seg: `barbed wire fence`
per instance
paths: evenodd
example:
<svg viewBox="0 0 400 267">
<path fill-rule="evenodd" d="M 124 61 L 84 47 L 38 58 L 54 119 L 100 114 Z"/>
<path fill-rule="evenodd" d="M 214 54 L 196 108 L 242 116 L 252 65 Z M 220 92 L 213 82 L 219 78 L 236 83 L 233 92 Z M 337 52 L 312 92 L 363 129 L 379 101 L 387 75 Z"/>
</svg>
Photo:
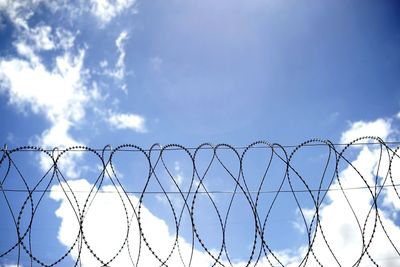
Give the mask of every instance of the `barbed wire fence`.
<svg viewBox="0 0 400 267">
<path fill-rule="evenodd" d="M 346 266 L 337 254 L 332 239 L 326 235 L 327 229 L 322 219 L 321 210 L 329 201 L 328 193 L 337 192 L 342 195 L 348 208 L 354 216 L 353 220 L 358 232 L 360 248 L 357 255 L 352 255 L 352 266 L 382 266 L 372 252 L 378 231 L 382 232 L 392 252 L 393 260 L 400 260 L 400 247 L 384 218 L 386 190 L 391 190 L 392 197 L 400 203 L 399 142 L 385 142 L 378 137 L 369 136 L 359 138 L 345 144 L 335 144 L 327 140 L 313 139 L 297 145 L 283 145 L 259 141 L 243 147 L 235 147 L 228 144 L 202 144 L 196 147 L 186 147 L 176 144 L 162 145 L 156 144 L 147 149 L 131 144 L 124 144 L 113 148 L 109 145 L 101 149 L 82 146 L 76 146 L 63 149 L 47 149 L 31 146 L 1 149 L 0 172 L 0 203 L 6 208 L 0 211 L 0 227 L 9 230 L 6 236 L 0 237 L 0 259 L 13 260 L 19 267 L 23 258 L 28 258 L 29 266 L 59 266 L 69 264 L 76 266 L 85 266 L 85 257 L 90 256 L 98 266 L 113 266 L 123 254 L 129 255 L 129 266 L 147 266 L 144 254 L 148 253 L 159 266 L 198 266 L 194 252 L 199 251 L 208 258 L 209 266 L 239 266 L 234 262 L 236 257 L 230 250 L 229 232 L 234 203 L 240 199 L 251 218 L 252 230 L 247 233 L 251 241 L 241 266 L 283 266 L 287 264 L 269 238 L 268 229 L 275 210 L 287 212 L 280 207 L 278 199 L 284 194 L 289 195 L 300 215 L 306 243 L 295 266 Z M 44 260 L 41 252 L 35 250 L 32 231 L 37 220 L 38 209 L 45 201 L 45 195 L 52 192 L 62 194 L 73 212 L 77 235 L 63 254 L 49 263 Z M 120 208 L 124 211 L 120 220 L 126 223 L 126 230 L 113 255 L 105 257 L 98 252 L 85 233 L 88 226 L 87 218 L 94 202 L 102 194 L 114 194 L 119 200 Z M 173 242 L 161 252 L 151 240 L 144 216 L 148 195 L 162 195 L 172 217 Z M 99 175 L 92 181 L 90 191 L 72 187 L 72 181 L 68 179 L 62 162 L 68 153 L 88 153 L 99 162 Z M 116 165 L 118 156 L 125 153 L 135 153 L 141 157 L 142 169 L 138 175 L 133 169 L 129 176 L 141 175 L 142 183 L 135 188 L 126 186 L 127 178 L 122 179 Z M 321 171 L 319 177 L 306 177 L 310 170 L 304 170 L 296 156 L 302 152 L 316 147 L 324 149 L 325 153 L 319 167 Z M 377 160 L 370 178 L 354 162 L 349 147 L 372 147 L 377 154 Z M 27 153 L 38 155 L 51 164 L 42 164 L 43 174 L 33 181 L 31 173 L 25 173 L 16 159 L 19 155 Z M 186 183 L 184 187 L 165 159 L 172 150 L 184 153 L 192 174 L 185 175 Z M 246 169 L 251 165 L 249 153 L 256 150 L 268 151 L 266 159 L 260 169 L 261 176 L 255 181 L 249 178 L 251 170 Z M 216 164 L 228 178 L 232 189 L 210 189 L 209 176 Z M 200 228 L 199 219 L 204 211 L 199 208 L 201 201 L 207 201 L 209 209 L 206 216 L 213 216 L 214 232 L 205 234 Z M 359 190 L 368 193 L 368 209 L 362 217 L 357 211 L 358 206 L 349 200 L 351 193 Z M 346 169 L 351 169 L 358 183 L 345 183 L 342 173 Z M 183 225 L 189 225 L 189 249 L 185 248 L 181 237 Z M 323 245 L 331 260 L 326 262 L 319 251 Z M 224 209 L 215 196 L 222 194 L 226 196 Z M 279 161 L 280 174 L 279 179 L 271 166 Z M 211 235 L 218 236 L 219 247 L 208 241 Z M 162 180 L 161 169 L 169 180 L 168 187 Z M 223 155 L 227 151 L 234 160 L 225 160 Z M 274 179 L 274 185 L 268 188 L 268 181 Z M 11 186 L 15 180 L 19 180 L 18 187 Z M 200 154 L 208 152 L 208 161 Z M 21 162 L 25 165 L 38 165 L 31 162 Z M 136 240 L 132 240 L 132 232 L 136 232 Z M 137 196 L 137 202 L 132 200 L 132 194 Z M 17 193 L 19 201 L 13 203 Z M 109 190 L 101 190 L 107 184 Z M 263 196 L 269 194 L 268 202 Z"/>
</svg>

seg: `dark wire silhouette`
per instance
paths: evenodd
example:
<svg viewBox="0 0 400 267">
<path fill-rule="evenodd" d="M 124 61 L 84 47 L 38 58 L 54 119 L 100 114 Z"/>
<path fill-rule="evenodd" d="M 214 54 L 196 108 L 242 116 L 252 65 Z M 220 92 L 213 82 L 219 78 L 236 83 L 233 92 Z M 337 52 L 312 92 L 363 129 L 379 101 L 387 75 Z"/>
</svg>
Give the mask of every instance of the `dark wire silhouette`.
<svg viewBox="0 0 400 267">
<path fill-rule="evenodd" d="M 334 144 L 328 140 L 312 139 L 297 145 L 285 146 L 260 140 L 244 147 L 234 147 L 228 144 L 215 145 L 208 143 L 188 148 L 178 144 L 161 145 L 156 143 L 147 150 L 132 144 L 125 144 L 112 148 L 108 145 L 101 150 L 83 146 L 75 146 L 60 150 L 56 148 L 51 150 L 33 146 L 26 146 L 10 149 L 4 146 L 0 160 L 0 201 L 6 205 L 11 221 L 0 220 L 2 226 L 11 225 L 15 231 L 15 241 L 0 252 L 0 259 L 12 256 L 19 267 L 22 257 L 29 259 L 30 266 L 58 266 L 68 259 L 74 258 L 73 266 L 82 266 L 83 248 L 91 254 L 101 266 L 110 266 L 123 253 L 128 253 L 131 266 L 145 266 L 141 256 L 144 249 L 148 250 L 160 266 L 170 266 L 172 256 L 177 253 L 182 267 L 194 266 L 194 250 L 203 251 L 210 259 L 213 266 L 234 266 L 235 255 L 231 251 L 228 230 L 232 221 L 231 214 L 235 202 L 240 197 L 252 219 L 252 230 L 248 234 L 252 240 L 245 260 L 246 266 L 285 266 L 283 261 L 268 236 L 268 226 L 275 210 L 279 210 L 278 200 L 283 194 L 291 199 L 299 211 L 307 239 L 307 248 L 297 266 L 333 266 L 345 266 L 335 251 L 332 241 L 326 233 L 326 226 L 321 221 L 321 209 L 327 201 L 327 193 L 336 191 L 342 194 L 357 226 L 361 240 L 360 250 L 351 266 L 359 266 L 366 263 L 379 267 L 379 259 L 374 258 L 371 249 L 377 230 L 382 231 L 390 246 L 400 259 L 400 250 L 383 219 L 381 208 L 384 190 L 393 189 L 399 201 L 398 178 L 394 176 L 395 160 L 399 159 L 399 142 L 385 142 L 378 137 L 369 136 L 358 138 L 347 144 Z M 78 227 L 73 244 L 62 254 L 49 263 L 34 248 L 33 226 L 37 217 L 37 211 L 54 185 L 59 185 L 59 193 L 63 194 L 73 211 Z M 106 193 L 116 194 L 125 214 L 120 218 L 126 227 L 123 241 L 114 250 L 113 256 L 107 258 L 96 250 L 85 233 L 88 226 L 85 220 L 97 196 Z M 145 227 L 142 213 L 149 196 L 154 194 L 163 195 L 173 219 L 173 243 L 162 252 L 158 251 L 148 238 L 149 229 Z M 66 154 L 77 151 L 90 154 L 100 163 L 99 172 L 89 191 L 73 190 L 62 168 L 62 162 Z M 126 189 L 115 168 L 116 157 L 131 152 L 135 152 L 135 158 L 142 157 L 142 168 L 146 170 L 143 185 L 135 190 Z M 363 176 L 363 171 L 356 168 L 351 161 L 349 149 L 356 146 L 373 146 L 379 153 L 379 159 L 375 168 L 373 184 Z M 323 148 L 326 152 L 322 166 L 322 173 L 312 181 L 302 170 L 297 158 L 300 152 L 317 147 Z M 15 158 L 22 153 L 33 153 L 50 160 L 51 165 L 43 175 L 34 181 L 23 172 Z M 177 180 L 167 162 L 166 158 L 171 151 L 178 151 L 184 154 L 191 169 L 188 183 L 184 186 Z M 199 211 L 200 197 L 209 204 L 208 216 L 214 216 L 216 222 L 214 235 L 219 238 L 219 246 L 209 245 L 208 238 L 199 227 L 199 218 L 203 215 Z M 252 177 L 248 175 L 248 154 L 256 149 L 264 149 L 268 154 L 261 168 L 264 172 L 255 189 L 250 186 Z M 213 190 L 208 188 L 209 174 L 217 165 L 233 183 L 233 188 L 226 190 Z M 356 190 L 366 190 L 370 198 L 370 207 L 365 217 L 361 217 L 349 197 Z M 352 169 L 364 186 L 345 187 L 340 174 L 346 167 Z M 189 220 L 191 235 L 187 241 L 191 247 L 190 253 L 184 253 L 181 236 L 184 220 Z M 268 187 L 271 180 L 271 169 L 278 163 L 282 166 L 281 175 L 272 189 Z M 228 196 L 225 209 L 221 208 L 212 196 L 219 194 Z M 311 218 L 304 213 L 304 198 L 313 205 Z M 23 188 L 11 188 L 6 185 L 11 178 L 21 181 Z M 12 194 L 24 194 L 20 205 L 13 205 Z M 319 254 L 321 243 L 332 258 L 328 261 Z M 116 190 L 108 191 L 101 190 L 106 180 Z M 129 236 L 133 229 L 138 229 L 139 233 L 134 243 Z M 77 193 L 86 193 L 85 201 L 78 201 Z M 234 157 L 228 162 L 222 154 L 228 152 Z M 164 173 L 170 181 L 168 188 L 161 177 Z M 133 203 L 130 197 L 133 193 L 138 196 L 138 203 Z M 207 162 L 201 154 L 205 151 L 209 153 Z M 266 194 L 272 198 L 267 202 L 261 197 Z M 77 251 L 77 256 L 71 257 L 72 251 Z M 176 196 L 181 203 L 177 209 Z M 385 166 L 382 158 L 388 158 Z M 321 240 L 316 248 L 317 238 Z"/>
</svg>

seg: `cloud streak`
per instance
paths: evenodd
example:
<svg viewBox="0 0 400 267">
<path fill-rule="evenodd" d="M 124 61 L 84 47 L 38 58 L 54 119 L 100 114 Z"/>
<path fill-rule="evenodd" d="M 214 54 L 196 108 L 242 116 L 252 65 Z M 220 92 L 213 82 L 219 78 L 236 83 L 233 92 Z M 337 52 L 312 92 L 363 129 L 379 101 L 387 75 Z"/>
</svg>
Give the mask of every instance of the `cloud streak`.
<svg viewBox="0 0 400 267">
<path fill-rule="evenodd" d="M 115 17 L 122 13 L 122 12 L 127 10 L 133 6 L 135 2 L 135 0 L 118 0 L 114 1 L 106 0 L 92 0 L 90 1 L 91 5 L 91 10 L 92 14 L 96 16 L 100 21 L 103 26 L 108 23 Z"/>
<path fill-rule="evenodd" d="M 109 125 L 117 129 L 125 129 L 132 130 L 136 132 L 143 133 L 147 132 L 147 130 L 145 124 L 145 119 L 141 116 L 135 114 L 127 113 L 113 113 L 115 114 L 111 114 L 107 121 L 108 121 Z"/>
</svg>

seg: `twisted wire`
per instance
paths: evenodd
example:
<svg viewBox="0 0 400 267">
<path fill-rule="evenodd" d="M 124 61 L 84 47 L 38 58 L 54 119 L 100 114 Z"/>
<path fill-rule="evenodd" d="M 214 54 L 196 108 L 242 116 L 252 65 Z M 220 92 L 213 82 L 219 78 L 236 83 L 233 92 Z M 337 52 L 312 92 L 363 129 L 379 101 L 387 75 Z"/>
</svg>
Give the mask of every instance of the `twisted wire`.
<svg viewBox="0 0 400 267">
<path fill-rule="evenodd" d="M 240 255 L 242 266 L 284 266 L 288 264 L 270 236 L 271 220 L 281 212 L 291 212 L 279 206 L 282 201 L 290 201 L 299 214 L 305 237 L 302 252 L 296 263 L 297 266 L 381 266 L 382 259 L 374 255 L 378 231 L 382 231 L 383 235 L 395 255 L 390 260 L 400 260 L 400 248 L 397 244 L 392 225 L 387 225 L 385 200 L 388 190 L 393 190 L 396 201 L 400 201 L 399 185 L 400 173 L 396 173 L 400 148 L 398 142 L 386 142 L 378 137 L 368 136 L 358 138 L 346 144 L 335 144 L 328 140 L 312 139 L 297 145 L 286 146 L 265 141 L 258 141 L 244 147 L 235 147 L 228 144 L 216 144 L 204 143 L 196 147 L 187 147 L 177 144 L 160 145 L 155 143 L 147 150 L 133 144 L 123 144 L 113 148 L 109 144 L 100 150 L 84 146 L 74 146 L 64 149 L 50 150 L 33 146 L 25 146 L 9 149 L 5 145 L 0 160 L 0 202 L 4 207 L 0 214 L 8 214 L 9 221 L 1 219 L 1 227 L 10 226 L 15 232 L 14 240 L 3 240 L 0 249 L 0 264 L 12 261 L 17 265 L 42 266 L 84 266 L 88 255 L 100 266 L 113 266 L 126 254 L 130 266 L 145 266 L 148 253 L 159 266 L 196 266 L 199 253 L 208 258 L 209 266 L 236 266 L 238 257 L 232 247 L 243 244 L 232 243 L 228 230 L 233 226 L 233 213 L 240 212 L 249 217 L 246 234 L 248 241 L 246 256 Z M 37 248 L 36 223 L 44 203 L 51 201 L 46 194 L 52 192 L 61 193 L 72 210 L 77 229 L 73 241 L 58 255 L 47 258 Z M 123 212 L 120 219 L 124 226 L 123 236 L 118 244 L 109 244 L 110 255 L 104 256 L 86 232 L 93 226 L 87 222 L 93 211 L 94 203 L 105 193 L 113 193 Z M 359 246 L 359 254 L 352 256 L 351 265 L 337 250 L 334 238 L 329 233 L 329 225 L 323 223 L 324 209 L 331 201 L 333 192 L 340 192 L 352 216 L 352 220 L 361 241 L 355 241 Z M 74 188 L 65 168 L 71 154 L 76 152 L 90 155 L 97 164 L 98 169 L 91 182 L 89 191 L 81 191 Z M 168 227 L 172 240 L 161 248 L 156 244 L 146 220 L 154 195 L 165 202 L 161 208 L 170 218 Z M 377 158 L 372 172 L 367 173 L 355 165 L 353 147 L 364 147 L 375 153 Z M 36 162 L 44 158 L 50 162 L 37 177 L 24 170 L 28 162 L 18 162 L 18 156 L 32 154 Z M 316 148 L 322 148 L 325 153 L 319 165 L 320 173 L 306 168 L 301 154 Z M 119 172 L 120 156 L 127 157 L 134 164 L 133 158 L 141 158 L 141 171 L 128 173 L 130 177 L 141 176 L 138 180 L 130 180 Z M 169 164 L 171 153 L 181 153 L 185 160 L 180 163 L 192 171 L 185 174 L 185 185 L 176 177 L 176 172 Z M 351 198 L 355 189 L 363 190 L 368 193 L 368 209 L 362 217 L 359 205 Z M 223 185 L 231 189 L 213 190 L 211 184 L 218 182 L 212 174 L 217 168 L 224 177 Z M 361 186 L 348 186 L 344 171 L 351 172 Z M 262 174 L 258 181 L 253 178 L 247 164 L 255 164 Z M 263 159 L 252 160 L 250 155 L 255 149 L 266 152 Z M 215 223 L 202 223 L 206 216 Z M 22 187 L 16 188 L 9 185 L 18 182 Z M 243 211 L 234 207 L 241 202 Z M 132 189 L 128 182 L 136 183 L 136 188 Z M 223 201 L 215 196 L 225 194 Z M 201 206 L 208 204 L 208 210 L 204 211 Z M 114 189 L 110 191 L 102 190 L 106 186 Z M 84 201 L 77 194 L 85 194 Z M 215 230 L 204 231 L 208 227 Z M 23 194 L 16 198 L 16 193 Z M 275 168 L 281 169 L 274 173 Z M 136 233 L 135 239 L 130 238 Z"/>
</svg>

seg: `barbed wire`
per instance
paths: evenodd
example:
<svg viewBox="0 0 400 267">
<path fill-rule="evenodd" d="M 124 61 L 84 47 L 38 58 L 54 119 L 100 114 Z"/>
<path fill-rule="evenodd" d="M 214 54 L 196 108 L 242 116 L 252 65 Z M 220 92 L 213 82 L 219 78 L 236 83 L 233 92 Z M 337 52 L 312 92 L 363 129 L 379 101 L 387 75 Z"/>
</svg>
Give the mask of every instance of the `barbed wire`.
<svg viewBox="0 0 400 267">
<path fill-rule="evenodd" d="M 122 148 L 117 151 L 122 152 L 139 152 L 146 151 L 144 152 L 155 151 L 176 151 L 182 149 L 179 147 L 170 147 L 176 144 L 171 144 L 164 147 L 160 144 L 156 144 L 158 148 L 156 147 L 152 149 L 147 149 L 131 147 Z M 66 150 L 70 152 L 78 152 L 87 151 L 87 149 L 80 146 L 73 146 L 64 148 L 58 147 L 50 149 L 41 148 L 41 151 L 46 152 L 53 152 L 55 148 L 56 150 L 61 151 Z M 192 146 L 185 146 L 185 149 L 190 150 L 213 150 L 215 145 L 216 144 L 206 143 L 210 145 L 206 147 Z M 382 144 L 373 140 L 368 142 L 358 142 L 351 144 L 351 146 L 380 145 Z M 256 145 L 249 148 L 248 146 L 230 146 L 238 151 L 246 149 L 264 149 L 266 146 L 256 146 Z M 102 148 L 91 148 L 92 151 L 103 152 L 108 152 L 113 151 L 111 145 L 107 145 L 106 147 Z M 324 143 L 307 143 L 301 147 L 323 147 L 327 145 Z M 35 150 L 36 146 L 24 146 L 18 148 L 18 151 L 30 151 Z M 400 141 L 385 141 L 385 145 L 400 145 Z M 341 147 L 346 146 L 350 143 L 332 143 L 330 144 L 336 147 Z M 279 145 L 280 147 L 287 148 L 296 148 L 298 145 L 289 144 L 285 145 Z M 8 145 L 4 145 L 4 148 L 0 151 L 11 151 L 14 149 L 8 149 Z M 226 149 L 231 149 L 228 147 L 220 147 L 221 150 Z M 273 145 L 273 143 L 270 144 Z"/>
<path fill-rule="evenodd" d="M 1 211 L 8 214 L 9 221 L 1 219 L 1 227 L 15 229 L 15 237 L 1 240 L 0 259 L 32 266 L 60 266 L 72 263 L 73 266 L 107 266 L 118 265 L 122 257 L 127 257 L 130 266 L 149 266 L 149 258 L 154 266 L 202 266 L 199 260 L 199 253 L 205 257 L 208 266 L 238 266 L 235 259 L 239 258 L 228 249 L 233 246 L 228 235 L 235 203 L 240 200 L 250 216 L 252 231 L 244 233 L 252 240 L 241 266 L 284 266 L 288 264 L 287 260 L 268 238 L 269 227 L 276 210 L 280 210 L 278 198 L 284 193 L 289 194 L 291 202 L 298 212 L 303 225 L 302 231 L 306 236 L 306 244 L 296 262 L 296 266 L 346 266 L 347 261 L 339 258 L 336 245 L 329 234 L 321 212 L 333 199 L 327 195 L 339 192 L 351 213 L 360 239 L 357 243 L 360 247 L 357 255 L 351 255 L 353 260 L 349 266 L 379 266 L 380 262 L 391 260 L 400 263 L 400 250 L 393 236 L 393 225 L 388 225 L 385 212 L 389 189 L 393 200 L 400 200 L 398 189 L 400 182 L 398 167 L 400 141 L 386 142 L 377 137 L 369 136 L 356 139 L 346 144 L 333 143 L 328 140 L 312 139 L 297 145 L 283 145 L 261 141 L 245 146 L 235 147 L 228 144 L 215 144 L 205 143 L 195 147 L 187 147 L 177 144 L 161 145 L 155 144 L 147 150 L 133 144 L 125 144 L 112 148 L 108 145 L 102 149 L 79 146 L 51 150 L 33 146 L 24 146 L 11 149 L 3 147 L 0 162 L 0 201 L 6 209 Z M 72 211 L 76 225 L 76 236 L 62 255 L 54 256 L 51 263 L 47 263 L 41 252 L 34 249 L 33 225 L 37 219 L 37 211 L 47 200 L 44 195 L 48 193 L 61 195 Z M 122 212 L 120 220 L 125 222 L 126 230 L 113 255 L 105 257 L 99 252 L 98 245 L 88 239 L 88 215 L 102 194 L 112 194 L 119 201 Z M 172 217 L 172 244 L 159 251 L 146 225 L 147 203 L 150 195 L 162 195 Z M 65 164 L 75 165 L 68 156 L 70 152 L 87 153 L 95 157 L 99 167 L 98 174 L 87 191 L 73 187 L 74 181 L 67 178 Z M 116 167 L 121 152 L 136 152 L 142 156 L 140 169 L 131 171 L 130 176 L 142 176 L 140 187 L 135 190 L 129 189 Z M 321 147 L 326 149 L 319 166 L 322 172 L 318 177 L 308 178 L 312 170 L 305 169 L 299 155 L 305 147 Z M 173 151 L 182 152 L 191 170 L 184 186 L 167 162 L 168 153 Z M 348 149 L 355 146 L 372 147 L 377 158 L 373 166 L 367 165 L 364 170 L 356 163 Z M 18 156 L 33 151 L 40 163 L 31 165 L 40 166 L 44 173 L 33 179 L 34 171 L 24 172 L 21 165 L 29 165 L 27 161 L 18 162 Z M 213 189 L 210 182 L 211 173 L 217 168 L 227 177 L 231 190 Z M 213 217 L 211 226 L 218 230 L 205 235 L 200 229 L 200 219 L 204 211 L 199 207 L 206 201 L 208 205 L 207 216 Z M 350 193 L 355 190 L 362 190 L 367 197 L 366 210 L 358 211 L 359 205 L 352 203 Z M 387 257 L 375 256 L 373 249 L 384 236 L 387 246 L 394 252 Z M 252 168 L 258 168 L 263 171 L 259 180 L 249 179 L 248 160 L 253 163 Z M 250 153 L 256 149 L 267 151 L 265 160 L 251 158 Z M 190 225 L 186 243 L 182 240 L 183 225 Z M 228 195 L 223 208 L 215 195 Z M 218 236 L 220 246 L 210 245 L 210 237 Z M 202 150 L 211 152 L 206 162 L 200 155 Z M 221 151 L 229 152 L 231 157 L 228 161 Z M 344 174 L 345 170 L 352 173 L 352 181 Z M 268 199 L 262 198 L 266 193 L 273 196 Z M 280 169 L 281 176 L 277 175 L 274 167 Z M 14 183 L 18 184 L 19 188 L 9 185 Z M 267 189 L 270 185 L 277 189 Z"/>
</svg>

